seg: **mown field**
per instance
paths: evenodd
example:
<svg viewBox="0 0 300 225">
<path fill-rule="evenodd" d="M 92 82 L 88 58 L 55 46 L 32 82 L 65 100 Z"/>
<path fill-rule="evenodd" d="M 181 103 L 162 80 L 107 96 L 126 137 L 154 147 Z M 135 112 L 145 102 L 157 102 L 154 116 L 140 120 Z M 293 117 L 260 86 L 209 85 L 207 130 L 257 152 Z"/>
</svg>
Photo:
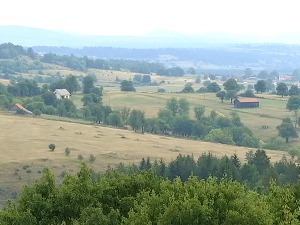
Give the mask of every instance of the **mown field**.
<svg viewBox="0 0 300 225">
<path fill-rule="evenodd" d="M 142 157 L 149 157 L 153 159 L 161 159 L 168 161 L 175 158 L 179 154 L 193 154 L 195 158 L 205 152 L 211 152 L 215 155 L 219 156 L 237 154 L 243 162 L 245 153 L 251 149 L 247 148 L 189 140 L 175 138 L 148 134 L 139 134 L 129 130 L 117 129 L 107 127 L 103 127 L 93 124 L 84 124 L 23 116 L 18 116 L 7 114 L 0 114 L 0 141 L 1 145 L 0 150 L 0 161 L 1 165 L 0 182 L 0 205 L 3 205 L 6 199 L 11 198 L 16 195 L 24 184 L 28 184 L 41 176 L 42 169 L 46 167 L 50 168 L 56 175 L 58 180 L 62 177 L 64 173 L 74 173 L 79 167 L 82 162 L 87 162 L 95 171 L 103 171 L 109 166 L 114 166 L 121 162 L 125 164 L 138 163 Z M 280 160 L 287 153 L 279 151 L 267 151 L 273 162 Z M 88 159 L 91 153 L 96 157 L 95 163 L 90 163 Z M 48 146 L 51 143 L 55 144 L 56 148 L 53 152 L 49 151 Z M 70 148 L 71 152 L 69 156 L 66 156 L 64 151 L 66 147 Z M 83 155 L 83 160 L 78 159 L 79 154 Z"/>
</svg>

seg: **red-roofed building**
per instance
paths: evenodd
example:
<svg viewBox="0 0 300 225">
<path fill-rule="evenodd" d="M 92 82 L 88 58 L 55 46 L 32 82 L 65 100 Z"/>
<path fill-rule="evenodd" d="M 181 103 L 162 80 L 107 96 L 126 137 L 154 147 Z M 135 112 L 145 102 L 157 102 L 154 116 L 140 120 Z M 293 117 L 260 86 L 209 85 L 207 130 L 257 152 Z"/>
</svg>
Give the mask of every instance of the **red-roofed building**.
<svg viewBox="0 0 300 225">
<path fill-rule="evenodd" d="M 33 115 L 33 113 L 29 110 L 23 107 L 21 104 L 18 103 L 14 104 L 11 108 L 10 107 L 8 111 L 12 113 L 18 113 L 16 112 L 21 111 L 25 114 Z"/>
<path fill-rule="evenodd" d="M 238 98 L 240 99 L 236 99 L 233 101 L 235 109 L 236 108 L 252 108 L 259 107 L 259 103 L 258 99 L 254 98 Z"/>
</svg>

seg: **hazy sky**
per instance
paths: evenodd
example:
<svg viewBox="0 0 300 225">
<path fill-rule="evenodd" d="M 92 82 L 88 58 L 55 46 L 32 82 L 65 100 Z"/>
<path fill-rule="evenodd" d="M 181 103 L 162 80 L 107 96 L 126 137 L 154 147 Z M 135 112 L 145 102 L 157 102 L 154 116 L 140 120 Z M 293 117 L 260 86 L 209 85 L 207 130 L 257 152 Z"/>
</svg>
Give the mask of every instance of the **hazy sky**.
<svg viewBox="0 0 300 225">
<path fill-rule="evenodd" d="M 224 32 L 234 34 L 239 34 L 265 36 L 281 35 L 287 33 L 300 33 L 299 16 L 300 1 L 294 0 L 192 0 L 88 0 L 4 0 L 1 4 L 0 25 L 18 25 L 58 30 L 70 31 L 77 33 L 100 35 L 142 35 L 153 31 L 162 30 L 172 31 L 193 34 L 207 32 Z"/>
</svg>

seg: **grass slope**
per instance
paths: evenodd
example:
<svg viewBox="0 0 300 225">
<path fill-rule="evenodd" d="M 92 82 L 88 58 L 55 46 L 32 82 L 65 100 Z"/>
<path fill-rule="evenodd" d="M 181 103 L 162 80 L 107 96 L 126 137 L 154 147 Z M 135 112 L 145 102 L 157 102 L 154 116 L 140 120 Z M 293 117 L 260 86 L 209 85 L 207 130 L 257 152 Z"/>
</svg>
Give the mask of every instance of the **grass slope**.
<svg viewBox="0 0 300 225">
<path fill-rule="evenodd" d="M 21 188 L 25 184 L 27 184 L 40 177 L 42 169 L 46 167 L 51 168 L 59 180 L 65 171 L 71 173 L 78 170 L 81 163 L 78 159 L 79 153 L 84 157 L 84 161 L 88 161 L 89 155 L 92 154 L 97 158 L 93 164 L 89 163 L 92 168 L 97 171 L 104 171 L 108 165 L 113 166 L 121 162 L 125 164 L 138 163 L 142 157 L 149 157 L 153 159 L 162 159 L 169 161 L 176 158 L 177 154 L 193 154 L 195 158 L 205 152 L 211 152 L 216 156 L 231 155 L 235 153 L 243 160 L 246 152 L 250 150 L 249 148 L 240 147 L 167 137 L 148 134 L 137 134 L 132 131 L 98 126 L 91 124 L 81 124 L 69 122 L 49 120 L 41 118 L 35 118 L 24 116 L 16 116 L 8 114 L 0 114 L 1 127 L 0 136 L 0 161 L 1 165 L 0 182 L 0 205 L 3 205 L 6 199 L 12 198 Z M 267 151 L 273 162 L 280 160 L 280 158 L 287 153 L 278 151 Z M 53 142 L 56 146 L 55 152 L 49 152 L 48 145 Z M 70 147 L 71 151 L 69 156 L 64 155 L 64 151 L 66 147 Z"/>
</svg>

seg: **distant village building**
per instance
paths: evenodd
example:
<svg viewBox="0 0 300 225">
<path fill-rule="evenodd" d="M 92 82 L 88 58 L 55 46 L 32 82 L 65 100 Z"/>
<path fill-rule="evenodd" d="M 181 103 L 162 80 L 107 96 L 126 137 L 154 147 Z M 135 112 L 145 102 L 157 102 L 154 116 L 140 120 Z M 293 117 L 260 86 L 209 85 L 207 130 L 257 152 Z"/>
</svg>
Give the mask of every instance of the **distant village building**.
<svg viewBox="0 0 300 225">
<path fill-rule="evenodd" d="M 22 106 L 21 104 L 17 103 L 15 104 L 11 107 L 10 107 L 8 111 L 11 113 L 16 113 L 21 111 L 23 114 L 34 115 L 31 111 Z"/>
<path fill-rule="evenodd" d="M 56 95 L 57 99 L 69 99 L 70 97 L 70 92 L 69 94 L 68 90 L 64 89 L 55 89 L 54 94 Z"/>
<path fill-rule="evenodd" d="M 252 108 L 259 107 L 259 103 L 258 99 L 254 98 L 238 98 L 240 99 L 236 99 L 233 101 L 235 109 L 236 108 Z"/>
<path fill-rule="evenodd" d="M 279 81 L 284 81 L 282 82 L 287 81 L 292 81 L 292 76 L 288 75 L 280 75 L 279 77 Z"/>
</svg>

